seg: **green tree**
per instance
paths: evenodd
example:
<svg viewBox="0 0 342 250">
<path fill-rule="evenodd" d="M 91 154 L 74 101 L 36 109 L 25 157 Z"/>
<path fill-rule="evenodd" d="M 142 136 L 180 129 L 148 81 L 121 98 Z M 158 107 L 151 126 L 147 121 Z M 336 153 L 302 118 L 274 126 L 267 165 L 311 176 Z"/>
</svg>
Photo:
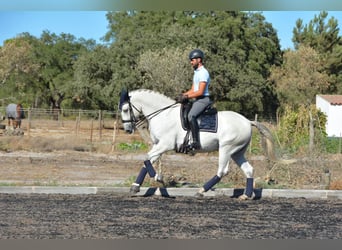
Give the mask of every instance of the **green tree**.
<svg viewBox="0 0 342 250">
<path fill-rule="evenodd" d="M 324 66 L 323 71 L 330 76 L 330 83 L 329 92 L 330 94 L 337 93 L 342 93 L 342 79 L 341 75 L 342 71 L 342 41 L 339 32 L 338 21 L 333 16 L 327 21 L 328 12 L 322 11 L 319 15 L 315 15 L 313 19 L 308 24 L 304 25 L 302 19 L 297 19 L 296 26 L 293 30 L 293 36 L 292 40 L 297 50 L 300 46 L 310 47 L 319 53 Z"/>
<path fill-rule="evenodd" d="M 168 72 L 168 67 L 179 60 L 165 63 L 165 58 L 156 56 L 165 54 L 165 51 L 178 51 L 182 54 L 189 53 L 190 49 L 200 48 L 206 53 L 205 63 L 211 74 L 212 81 L 211 92 L 219 108 L 234 110 L 253 117 L 255 113 L 268 114 L 276 111 L 277 103 L 274 97 L 273 88 L 266 80 L 270 73 L 270 65 L 281 63 L 281 52 L 276 32 L 260 13 L 233 12 L 221 11 L 199 12 L 184 11 L 168 12 L 158 11 L 160 12 L 108 12 L 107 17 L 110 29 L 104 39 L 113 42 L 110 48 L 114 67 L 116 73 L 112 80 L 126 86 L 131 89 L 147 86 L 147 74 L 155 82 L 151 83 L 156 90 L 170 89 L 174 87 L 174 80 L 167 81 L 160 73 L 164 66 L 164 71 Z M 142 59 L 146 62 L 148 55 L 150 68 L 155 72 L 146 70 L 147 65 L 141 65 Z M 158 65 L 158 67 L 151 68 L 150 65 Z M 188 72 L 184 79 L 189 79 Z M 167 88 L 164 84 L 170 84 Z M 180 83 L 182 87 L 184 83 Z"/>
<path fill-rule="evenodd" d="M 118 82 L 113 81 L 113 77 L 117 72 L 112 68 L 113 64 L 111 52 L 107 47 L 99 45 L 97 46 L 91 51 L 80 56 L 74 66 L 75 71 L 74 80 L 70 85 L 71 93 L 73 93 L 73 107 L 88 109 L 113 109 L 118 98 L 118 94 L 114 99 L 113 93 L 121 91 Z"/>
<path fill-rule="evenodd" d="M 322 53 L 331 52 L 335 46 L 340 44 L 340 38 L 339 34 L 338 21 L 333 17 L 330 18 L 326 24 L 326 20 L 328 16 L 328 12 L 323 11 L 317 16 L 316 14 L 314 17 L 307 25 L 303 25 L 303 20 L 299 18 L 296 22 L 296 26 L 293 30 L 293 36 L 292 40 L 296 49 L 298 49 L 300 45 L 308 46 L 314 48 L 318 53 Z"/>
<path fill-rule="evenodd" d="M 293 107 L 298 107 L 302 104 L 313 104 L 315 101 L 315 97 L 317 93 L 326 93 L 330 86 L 329 77 L 326 73 L 323 72 L 324 65 L 319 54 L 313 49 L 309 47 L 301 46 L 295 51 L 289 50 L 284 53 L 284 63 L 280 66 L 273 66 L 271 70 L 270 80 L 275 84 L 278 98 L 282 107 L 289 105 Z"/>
<path fill-rule="evenodd" d="M 152 51 L 147 51 L 140 56 L 138 63 L 138 69 L 141 73 L 143 82 L 142 87 L 149 89 L 158 89 L 162 93 L 172 98 L 183 92 L 188 89 L 191 84 L 192 71 L 188 62 L 188 53 L 182 50 L 178 49 L 166 49 L 166 48 L 156 52 Z"/>
<path fill-rule="evenodd" d="M 59 36 L 53 33 L 46 31 L 44 31 L 39 40 L 39 44 L 35 48 L 35 59 L 41 67 L 39 82 L 39 90 L 43 103 L 49 104 L 49 107 L 53 109 L 59 109 L 63 100 L 65 99 L 69 85 L 72 83 L 74 74 L 73 65 L 81 54 L 87 51 L 86 46 L 82 43 L 85 41 L 77 41 L 73 35 L 63 33 Z"/>
<path fill-rule="evenodd" d="M 342 45 L 335 45 L 331 53 L 326 55 L 325 59 L 326 65 L 325 64 L 326 71 L 329 75 L 331 84 L 329 93 L 332 94 L 342 94 Z"/>
<path fill-rule="evenodd" d="M 11 98 L 10 102 L 20 102 L 26 104 L 33 100 L 27 96 L 31 96 L 34 83 L 41 66 L 33 61 L 33 48 L 28 39 L 27 34 L 26 37 L 22 36 L 12 39 L 6 40 L 4 46 L 0 48 L 0 78 L 1 94 L 0 98 Z M 32 37 L 28 38 L 32 40 Z"/>
<path fill-rule="evenodd" d="M 68 87 L 73 81 L 74 70 L 73 66 L 81 54 L 86 52 L 94 46 L 95 41 L 81 39 L 77 40 L 73 35 L 63 33 L 59 36 L 44 30 L 40 38 L 36 38 L 27 33 L 21 33 L 18 37 L 6 41 L 5 46 L 0 49 L 0 63 L 1 61 L 0 71 L 1 83 L 5 90 L 3 94 L 10 94 L 18 96 L 19 101 L 24 99 L 28 105 L 35 107 L 49 107 L 53 109 L 59 109 L 63 100 L 72 96 Z"/>
</svg>

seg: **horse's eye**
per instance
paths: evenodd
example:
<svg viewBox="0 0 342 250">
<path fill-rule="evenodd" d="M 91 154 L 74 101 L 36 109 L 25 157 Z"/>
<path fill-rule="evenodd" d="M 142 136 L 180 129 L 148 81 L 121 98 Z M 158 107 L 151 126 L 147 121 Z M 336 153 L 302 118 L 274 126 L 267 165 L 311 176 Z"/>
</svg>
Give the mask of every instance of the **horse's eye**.
<svg viewBox="0 0 342 250">
<path fill-rule="evenodd" d="M 126 105 L 125 104 L 122 108 L 123 113 L 124 112 L 128 112 L 128 106 Z"/>
</svg>

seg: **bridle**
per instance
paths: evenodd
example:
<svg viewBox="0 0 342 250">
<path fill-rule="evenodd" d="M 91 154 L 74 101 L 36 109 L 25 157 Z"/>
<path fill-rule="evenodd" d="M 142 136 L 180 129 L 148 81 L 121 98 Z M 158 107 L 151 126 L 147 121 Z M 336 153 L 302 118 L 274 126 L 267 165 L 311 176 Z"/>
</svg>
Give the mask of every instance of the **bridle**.
<svg viewBox="0 0 342 250">
<path fill-rule="evenodd" d="M 126 120 L 122 119 L 122 123 L 131 123 L 133 129 L 135 128 L 139 128 L 144 122 L 146 120 L 150 120 L 161 113 L 162 112 L 176 105 L 178 103 L 177 102 L 162 108 L 147 115 L 144 115 L 141 110 L 138 109 L 135 105 L 131 103 L 129 99 L 123 103 L 121 107 L 125 104 L 128 103 L 129 107 L 130 120 Z M 139 114 L 138 119 L 134 114 L 134 110 L 136 110 Z M 122 110 L 122 108 L 119 109 Z"/>
<path fill-rule="evenodd" d="M 127 103 L 129 107 L 129 112 L 130 118 L 131 119 L 127 120 L 122 119 L 122 123 L 131 123 L 133 129 L 135 128 L 137 123 L 141 120 L 140 118 L 138 119 L 135 117 L 133 109 L 134 109 L 140 114 L 139 117 L 143 116 L 142 112 L 137 108 L 128 100 L 122 104 L 122 106 L 126 104 Z M 122 112 L 122 108 L 118 108 L 121 110 Z"/>
</svg>

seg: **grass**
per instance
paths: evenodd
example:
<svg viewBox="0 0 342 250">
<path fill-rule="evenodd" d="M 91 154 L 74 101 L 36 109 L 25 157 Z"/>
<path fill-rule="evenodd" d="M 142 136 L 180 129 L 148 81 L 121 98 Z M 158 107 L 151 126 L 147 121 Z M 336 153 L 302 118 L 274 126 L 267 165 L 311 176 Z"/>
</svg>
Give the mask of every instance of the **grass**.
<svg viewBox="0 0 342 250">
<path fill-rule="evenodd" d="M 0 186 L 3 187 L 9 187 L 18 186 L 18 184 L 16 183 L 4 182 L 0 182 Z"/>
<path fill-rule="evenodd" d="M 132 141 L 134 142 L 124 143 L 119 143 L 118 148 L 119 150 L 128 151 L 132 151 L 147 150 L 148 148 L 148 147 L 145 143 L 138 141 Z"/>
</svg>

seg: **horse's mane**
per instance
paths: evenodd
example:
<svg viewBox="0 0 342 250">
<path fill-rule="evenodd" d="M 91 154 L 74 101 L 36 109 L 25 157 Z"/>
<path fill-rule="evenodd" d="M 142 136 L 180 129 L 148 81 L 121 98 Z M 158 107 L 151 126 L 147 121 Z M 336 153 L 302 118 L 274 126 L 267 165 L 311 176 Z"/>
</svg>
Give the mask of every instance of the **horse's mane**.
<svg viewBox="0 0 342 250">
<path fill-rule="evenodd" d="M 157 91 L 146 89 L 137 89 L 130 92 L 131 93 L 147 93 L 156 95 L 162 98 L 168 99 L 169 101 L 173 101 L 175 100 Z"/>
</svg>

